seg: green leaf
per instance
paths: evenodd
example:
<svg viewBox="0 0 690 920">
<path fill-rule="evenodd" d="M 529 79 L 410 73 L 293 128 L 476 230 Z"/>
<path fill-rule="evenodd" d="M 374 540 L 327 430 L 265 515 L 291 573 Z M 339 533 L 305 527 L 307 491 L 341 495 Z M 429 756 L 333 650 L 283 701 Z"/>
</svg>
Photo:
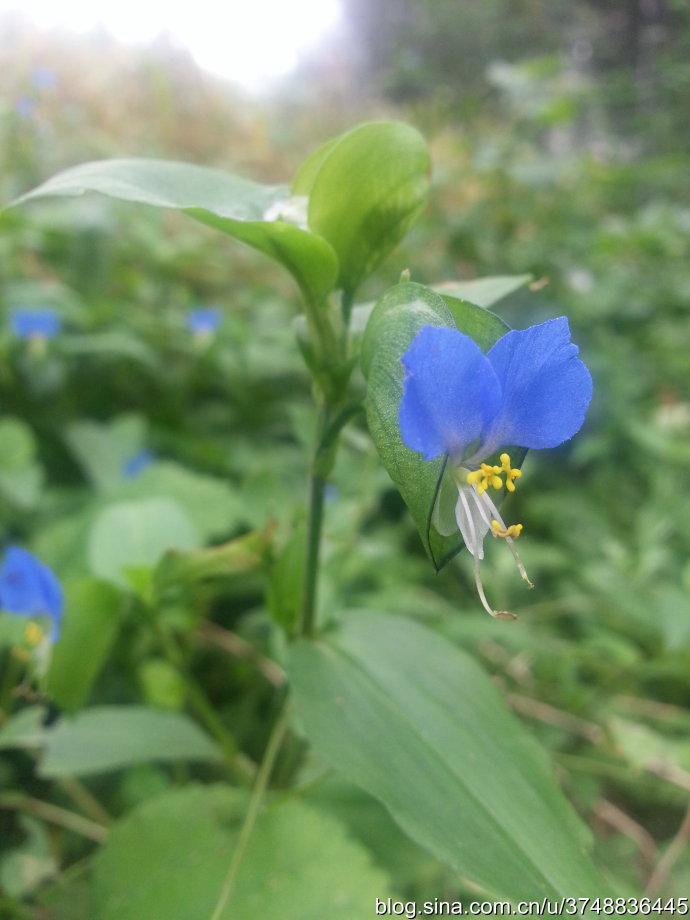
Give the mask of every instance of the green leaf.
<svg viewBox="0 0 690 920">
<path fill-rule="evenodd" d="M 95 920 L 197 920 L 210 917 L 219 898 L 247 805 L 244 793 L 222 786 L 192 787 L 162 794 L 117 824 L 94 862 Z M 369 915 L 376 897 L 385 897 L 387 888 L 385 875 L 370 865 L 366 849 L 349 839 L 337 821 L 300 802 L 289 800 L 270 805 L 260 814 L 241 863 L 234 889 L 222 915 L 223 920 L 256 920 L 275 916 L 285 920 L 358 920 Z"/>
<path fill-rule="evenodd" d="M 178 550 L 169 550 L 164 554 L 156 568 L 154 575 L 154 588 L 159 595 L 172 588 L 192 585 L 207 579 L 233 576 L 251 571 L 263 565 L 268 555 L 271 545 L 271 534 L 269 529 L 262 531 L 251 531 L 221 545 L 185 552 Z"/>
<path fill-rule="evenodd" d="M 368 382 L 366 405 L 369 429 L 382 461 L 410 510 L 427 552 L 436 568 L 440 569 L 463 545 L 459 532 L 443 537 L 432 524 L 432 515 L 445 467 L 445 457 L 429 462 L 423 460 L 421 454 L 406 447 L 400 437 L 398 418 L 404 374 L 401 358 L 420 328 L 425 325 L 448 326 L 461 329 L 485 348 L 494 343 L 508 328 L 499 318 L 481 308 L 449 297 L 445 299 L 422 285 L 406 282 L 390 289 L 378 303 L 370 317 L 362 343 L 362 367 Z"/>
<path fill-rule="evenodd" d="M 305 561 L 304 556 L 304 548 L 306 537 L 306 526 L 304 522 L 300 522 L 293 531 L 271 567 L 266 596 L 266 605 L 271 617 L 291 635 L 299 618 L 299 606 L 303 593 Z"/>
<path fill-rule="evenodd" d="M 679 737 L 667 736 L 643 724 L 620 718 L 611 718 L 607 727 L 615 744 L 627 761 L 640 770 L 655 768 L 660 775 L 672 775 L 674 770 L 681 770 L 687 772 L 690 768 L 690 743 L 685 735 Z"/>
<path fill-rule="evenodd" d="M 22 508 L 33 508 L 39 497 L 43 480 L 43 469 L 35 462 L 36 444 L 33 432 L 29 426 L 20 419 L 12 417 L 0 418 L 0 492 L 7 501 Z"/>
<path fill-rule="evenodd" d="M 218 761 L 223 757 L 217 746 L 196 724 L 183 714 L 136 706 L 101 706 L 85 710 L 73 719 L 60 721 L 44 734 L 46 749 L 39 770 L 41 776 L 52 778 L 66 776 L 83 776 L 153 761 Z"/>
<path fill-rule="evenodd" d="M 92 579 L 82 579 L 67 583 L 65 591 L 65 613 L 59 642 L 54 645 L 45 683 L 45 690 L 48 696 L 66 711 L 73 712 L 82 706 L 109 652 L 118 630 L 120 613 L 123 601 L 122 595 L 112 585 Z"/>
<path fill-rule="evenodd" d="M 508 332 L 510 327 L 500 318 L 487 310 L 472 303 L 451 296 L 443 293 L 442 297 L 452 315 L 456 328 L 460 331 L 471 337 L 484 352 L 488 351 L 496 341 Z"/>
<path fill-rule="evenodd" d="M 430 167 L 428 150 L 424 139 L 414 128 L 398 122 L 377 122 L 360 125 L 339 138 L 330 141 L 308 159 L 298 172 L 293 185 L 294 193 L 308 195 L 308 226 L 332 245 L 339 262 L 338 285 L 351 294 L 362 280 L 402 239 L 425 205 L 428 193 Z"/>
<path fill-rule="evenodd" d="M 508 710 L 494 685 L 471 658 L 428 629 L 402 618 L 376 613 L 348 612 L 340 627 L 316 641 L 299 640 L 291 649 L 289 667 L 298 718 L 316 753 L 345 777 L 381 801 L 404 831 L 484 893 L 512 900 L 606 895 L 610 892 L 586 854 L 588 834 L 557 787 L 544 754 Z"/>
<path fill-rule="evenodd" d="M 56 874 L 58 868 L 48 832 L 43 824 L 28 815 L 20 815 L 18 820 L 26 839 L 17 848 L 7 849 L 0 858 L 0 890 L 13 898 L 23 897 L 34 891 L 40 884 Z"/>
<path fill-rule="evenodd" d="M 520 275 L 496 276 L 481 278 L 463 282 L 448 282 L 432 285 L 432 288 L 443 296 L 447 294 L 455 298 L 473 303 L 480 307 L 487 308 L 492 306 L 496 303 L 527 284 L 532 280 L 531 274 Z"/>
<path fill-rule="evenodd" d="M 195 218 L 263 252 L 280 263 L 290 271 L 307 298 L 318 303 L 333 289 L 337 273 L 337 259 L 331 246 L 322 238 L 280 218 L 283 211 L 289 216 L 290 204 L 289 192 L 285 187 L 263 185 L 220 170 L 189 164 L 157 159 L 113 159 L 86 163 L 63 171 L 14 201 L 13 205 L 48 196 L 75 196 L 90 192 L 98 192 L 115 198 L 183 211 Z"/>
<path fill-rule="evenodd" d="M 204 539 L 209 539 L 225 534 L 235 529 L 244 518 L 244 506 L 235 490 L 226 480 L 192 470 L 172 461 L 155 461 L 135 477 L 125 481 L 120 477 L 118 498 L 173 498 L 183 509 Z"/>
<path fill-rule="evenodd" d="M 132 413 L 119 416 L 109 423 L 100 423 L 88 420 L 74 421 L 67 426 L 65 433 L 65 440 L 85 472 L 96 488 L 107 491 L 122 484 L 125 475 L 124 468 L 127 461 L 145 446 L 146 436 L 146 423 L 143 417 L 137 414 Z"/>
<path fill-rule="evenodd" d="M 29 748 L 40 747 L 43 743 L 45 730 L 43 726 L 46 715 L 46 710 L 45 706 L 33 705 L 20 711 L 6 720 L 0 728 L 0 749 L 11 748 Z"/>
<path fill-rule="evenodd" d="M 127 576 L 128 570 L 152 569 L 166 550 L 173 548 L 184 550 L 197 549 L 201 543 L 197 528 L 183 509 L 176 501 L 168 498 L 152 498 L 134 501 L 114 503 L 101 512 L 94 523 L 89 540 L 88 551 L 89 561 L 94 574 L 125 587 L 131 586 Z"/>
</svg>

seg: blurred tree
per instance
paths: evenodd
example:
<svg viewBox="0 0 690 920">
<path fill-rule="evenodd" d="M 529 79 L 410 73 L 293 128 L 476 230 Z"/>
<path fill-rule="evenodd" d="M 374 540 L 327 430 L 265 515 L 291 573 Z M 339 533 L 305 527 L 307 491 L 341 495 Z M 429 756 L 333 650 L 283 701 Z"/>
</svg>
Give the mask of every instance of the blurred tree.
<svg viewBox="0 0 690 920">
<path fill-rule="evenodd" d="M 684 0 L 462 0 L 343 0 L 354 36 L 360 70 L 380 91 L 397 102 L 433 100 L 453 118 L 484 101 L 486 67 L 494 60 L 514 62 L 550 54 L 560 54 L 564 65 L 586 73 L 596 79 L 598 94 L 618 130 L 634 134 L 652 129 L 652 136 L 666 135 L 676 121 L 669 113 L 683 111 L 690 84 L 690 5 Z"/>
</svg>

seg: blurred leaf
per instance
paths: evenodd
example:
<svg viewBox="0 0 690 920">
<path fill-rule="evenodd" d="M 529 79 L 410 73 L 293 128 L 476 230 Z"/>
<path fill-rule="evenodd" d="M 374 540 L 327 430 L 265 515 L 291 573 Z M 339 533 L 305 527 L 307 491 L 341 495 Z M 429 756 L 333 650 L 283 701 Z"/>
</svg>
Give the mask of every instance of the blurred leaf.
<svg viewBox="0 0 690 920">
<path fill-rule="evenodd" d="M 674 770 L 682 770 L 687 774 L 690 770 L 690 741 L 685 736 L 677 737 L 670 737 L 643 724 L 620 718 L 610 719 L 609 729 L 615 743 L 628 761 L 636 767 L 643 770 L 652 770 L 662 775 L 673 774 Z"/>
<path fill-rule="evenodd" d="M 138 681 L 141 687 L 144 700 L 147 704 L 159 709 L 167 709 L 175 711 L 181 710 L 187 697 L 187 689 L 183 678 L 179 671 L 166 660 L 157 658 L 147 660 L 141 664 L 137 671 Z"/>
<path fill-rule="evenodd" d="M 278 556 L 271 567 L 268 587 L 266 595 L 266 602 L 270 615 L 290 635 L 297 622 L 304 583 L 304 549 L 306 538 L 306 525 L 301 521 L 294 529 Z"/>
<path fill-rule="evenodd" d="M 21 845 L 4 853 L 0 859 L 0 890 L 14 897 L 25 896 L 57 871 L 57 861 L 53 853 L 46 828 L 39 822 L 30 816 L 22 815 L 19 820 L 26 837 Z"/>
<path fill-rule="evenodd" d="M 118 330 L 106 330 L 101 332 L 76 336 L 62 336 L 61 341 L 61 351 L 66 354 L 78 356 L 106 356 L 114 358 L 128 358 L 136 361 L 148 367 L 153 368 L 157 367 L 157 355 L 145 342 L 130 333 Z"/>
<path fill-rule="evenodd" d="M 330 141 L 307 160 L 295 177 L 293 191 L 309 196 L 308 219 L 310 228 L 328 241 L 336 252 L 339 263 L 338 285 L 352 293 L 360 283 L 399 242 L 419 215 L 427 200 L 430 167 L 428 150 L 424 138 L 410 126 L 395 122 L 375 122 L 361 125 L 340 137 Z"/>
<path fill-rule="evenodd" d="M 100 513 L 94 522 L 88 545 L 89 562 L 94 573 L 117 584 L 130 586 L 126 574 L 128 569 L 153 568 L 166 550 L 174 548 L 185 550 L 196 549 L 200 543 L 200 538 L 196 527 L 187 514 L 176 501 L 166 498 L 152 498 L 112 504 Z"/>
<path fill-rule="evenodd" d="M 212 762 L 222 759 L 222 754 L 213 741 L 193 722 L 185 715 L 141 706 L 102 706 L 87 709 L 72 719 L 63 719 L 45 733 L 45 753 L 39 768 L 40 775 L 49 778 L 68 776 L 82 776 L 121 768 L 151 761 L 199 760 Z"/>
<path fill-rule="evenodd" d="M 24 709 L 7 719 L 0 728 L 0 749 L 7 748 L 32 748 L 41 746 L 44 739 L 44 722 L 46 715 L 46 707 L 38 705 L 34 705 Z"/>
<path fill-rule="evenodd" d="M 341 774 L 329 770 L 326 774 L 320 773 L 318 781 L 309 784 L 308 801 L 338 818 L 356 840 L 360 840 L 372 852 L 377 862 L 389 873 L 394 891 L 411 891 L 425 884 L 426 890 L 446 891 L 451 873 L 448 868 L 404 834 L 382 803 L 351 783 L 344 780 Z M 312 765 L 316 758 L 312 757 L 308 763 Z"/>
<path fill-rule="evenodd" d="M 532 275 L 527 275 L 485 277 L 463 282 L 446 282 L 432 285 L 433 290 L 445 297 L 447 295 L 460 300 L 467 301 L 480 307 L 487 308 L 492 306 L 496 303 L 527 284 L 532 280 Z"/>
<path fill-rule="evenodd" d="M 234 530 L 243 519 L 243 503 L 231 485 L 223 479 L 189 469 L 175 462 L 164 460 L 153 462 L 133 478 L 126 481 L 120 480 L 120 493 L 122 497 L 161 498 L 174 499 L 183 509 L 195 526 L 203 539 L 210 539 Z"/>
<path fill-rule="evenodd" d="M 289 270 L 309 300 L 320 302 L 333 287 L 337 273 L 337 261 L 331 246 L 323 239 L 281 219 L 281 205 L 290 199 L 286 187 L 263 185 L 220 170 L 166 160 L 133 158 L 96 161 L 82 164 L 59 173 L 14 201 L 13 205 L 48 196 L 77 196 L 90 191 L 103 193 L 115 198 L 184 211 L 198 220 L 250 245 L 276 260 Z"/>
<path fill-rule="evenodd" d="M 231 576 L 253 570 L 263 564 L 270 546 L 271 536 L 270 531 L 252 531 L 218 546 L 189 551 L 170 550 L 165 553 L 156 568 L 154 575 L 154 583 L 156 590 L 160 593 L 171 587 L 194 584 L 205 579 Z"/>
<path fill-rule="evenodd" d="M 345 614 L 340 626 L 317 641 L 301 640 L 293 646 L 289 667 L 299 721 L 316 752 L 347 778 L 383 802 L 404 831 L 472 884 L 495 896 L 519 899 L 606 895 L 607 887 L 586 855 L 588 834 L 555 783 L 544 754 L 507 709 L 492 682 L 469 657 L 437 635 L 411 621 L 388 615 L 352 611 Z"/>
<path fill-rule="evenodd" d="M 118 630 L 120 613 L 123 601 L 121 593 L 110 584 L 91 579 L 82 579 L 65 584 L 65 612 L 60 639 L 54 646 L 45 682 L 45 691 L 56 704 L 68 712 L 73 712 L 82 706 L 109 652 Z"/>
<path fill-rule="evenodd" d="M 94 863 L 94 885 L 98 907 L 94 920 L 157 920 L 174 917 L 178 920 L 197 920 L 210 917 L 218 900 L 247 804 L 245 795 L 228 787 L 192 787 L 167 793 L 142 806 L 116 826 Z M 224 920 L 248 920 L 279 916 L 283 920 L 357 920 L 369 914 L 376 897 L 386 896 L 385 875 L 371 866 L 366 849 L 348 838 L 337 821 L 300 802 L 289 800 L 269 806 L 261 813 L 246 849 L 229 903 L 221 915 Z"/>
<path fill-rule="evenodd" d="M 35 462 L 36 446 L 35 437 L 30 427 L 19 418 L 5 417 L 0 420 L 0 490 L 7 501 L 22 508 L 32 508 L 37 502 L 43 482 L 43 469 Z"/>
<path fill-rule="evenodd" d="M 404 374 L 401 358 L 418 331 L 425 325 L 446 326 L 457 328 L 469 335 L 484 349 L 492 344 L 508 329 L 498 317 L 478 307 L 448 297 L 447 301 L 427 287 L 406 281 L 389 290 L 378 303 L 370 318 L 362 344 L 361 362 L 368 384 L 366 404 L 369 429 L 383 464 L 401 493 L 412 515 L 426 550 L 436 568 L 440 569 L 464 545 L 458 532 L 446 538 L 440 535 L 432 523 L 432 515 L 445 466 L 445 457 L 429 462 L 423 460 L 421 454 L 406 447 L 400 437 L 398 418 Z"/>
<path fill-rule="evenodd" d="M 146 422 L 142 416 L 132 413 L 118 416 L 109 423 L 99 423 L 87 420 L 74 421 L 67 426 L 65 433 L 65 439 L 85 472 L 96 487 L 105 491 L 112 489 L 122 483 L 124 476 L 124 468 L 127 460 L 139 452 L 145 444 L 146 432 Z"/>
</svg>

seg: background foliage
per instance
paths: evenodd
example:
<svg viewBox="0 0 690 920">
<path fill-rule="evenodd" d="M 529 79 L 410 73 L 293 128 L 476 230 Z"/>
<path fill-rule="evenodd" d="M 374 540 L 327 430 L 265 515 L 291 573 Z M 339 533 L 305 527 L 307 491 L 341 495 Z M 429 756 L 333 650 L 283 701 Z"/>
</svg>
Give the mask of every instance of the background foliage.
<svg viewBox="0 0 690 920">
<path fill-rule="evenodd" d="M 474 601 L 467 558 L 434 575 L 403 503 L 382 469 L 361 420 L 346 428 L 327 508 L 321 609 L 393 610 L 433 629 L 476 659 L 552 758 L 560 783 L 594 834 L 596 860 L 625 892 L 685 896 L 690 885 L 690 688 L 690 578 L 689 499 L 682 488 L 690 460 L 688 205 L 683 107 L 690 84 L 688 12 L 683 3 L 518 3 L 453 4 L 371 4 L 351 2 L 355 39 L 351 71 L 320 70 L 318 96 L 298 82 L 278 100 L 248 101 L 163 49 L 133 55 L 107 43 L 88 47 L 18 33 L 2 45 L 4 94 L 0 101 L 0 189 L 5 202 L 62 167 L 100 156 L 157 155 L 228 168 L 265 182 L 283 182 L 318 144 L 362 119 L 390 114 L 416 124 L 430 139 L 434 166 L 431 204 L 404 242 L 364 285 L 363 297 L 377 298 L 408 266 L 419 283 L 529 273 L 534 280 L 493 307 L 513 327 L 566 313 L 595 381 L 595 398 L 585 429 L 571 446 L 528 458 L 510 516 L 527 524 L 521 549 L 536 590 L 523 598 L 506 554 L 489 555 L 493 601 L 520 614 L 517 623 L 491 622 Z M 0 219 L 0 511 L 6 541 L 27 544 L 61 575 L 74 616 L 56 650 L 47 690 L 60 710 L 95 714 L 93 724 L 73 722 L 78 739 L 53 737 L 38 775 L 31 768 L 44 717 L 30 687 L 21 684 L 11 706 L 24 720 L 0 732 L 0 906 L 10 916 L 91 917 L 85 866 L 94 873 L 101 917 L 122 917 L 115 895 L 133 821 L 143 821 L 153 854 L 203 807 L 209 875 L 198 883 L 208 892 L 222 875 L 209 840 L 235 824 L 243 802 L 222 787 L 217 748 L 190 717 L 204 721 L 204 705 L 189 687 L 200 685 L 224 725 L 247 766 L 259 760 L 282 695 L 286 658 L 271 618 L 288 623 L 299 587 L 305 459 L 312 428 L 309 382 L 293 338 L 296 288 L 266 259 L 177 214 L 87 199 L 5 212 Z M 324 888 L 371 892 L 359 914 L 385 889 L 415 900 L 467 894 L 461 878 L 404 837 L 374 800 L 327 773 L 294 734 L 281 750 L 274 785 L 309 790 L 266 815 L 237 890 L 252 911 L 251 873 L 269 851 L 280 822 L 329 841 L 345 873 Z M 30 306 L 52 307 L 62 318 L 62 332 L 38 354 L 11 333 L 10 312 Z M 100 707 L 138 709 L 143 740 L 162 736 L 154 763 L 144 746 L 123 747 L 114 724 L 90 742 Z M 222 325 L 208 341 L 188 331 L 188 312 L 199 305 L 221 307 Z M 145 449 L 153 460 L 130 477 L 125 464 Z M 164 796 L 189 782 L 187 798 L 166 809 Z M 92 855 L 117 817 L 125 818 L 92 865 Z M 2 691 L 9 699 L 9 653 L 4 649 Z M 173 539 L 188 555 L 162 553 Z M 111 759 L 88 764 L 89 749 Z"/>
</svg>

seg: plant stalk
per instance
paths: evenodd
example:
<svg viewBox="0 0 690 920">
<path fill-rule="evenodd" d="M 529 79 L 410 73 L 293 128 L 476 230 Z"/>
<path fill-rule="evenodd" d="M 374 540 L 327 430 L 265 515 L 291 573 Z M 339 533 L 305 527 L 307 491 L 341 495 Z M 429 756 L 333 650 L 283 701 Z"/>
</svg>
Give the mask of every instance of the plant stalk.
<svg viewBox="0 0 690 920">
<path fill-rule="evenodd" d="M 210 920 L 220 920 L 233 890 L 239 869 L 262 806 L 276 759 L 287 730 L 289 719 L 289 706 L 286 701 L 269 737 L 260 767 L 257 773 L 248 808 L 219 897 Z"/>
</svg>

